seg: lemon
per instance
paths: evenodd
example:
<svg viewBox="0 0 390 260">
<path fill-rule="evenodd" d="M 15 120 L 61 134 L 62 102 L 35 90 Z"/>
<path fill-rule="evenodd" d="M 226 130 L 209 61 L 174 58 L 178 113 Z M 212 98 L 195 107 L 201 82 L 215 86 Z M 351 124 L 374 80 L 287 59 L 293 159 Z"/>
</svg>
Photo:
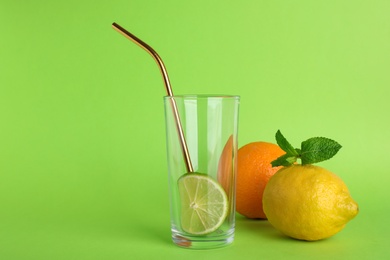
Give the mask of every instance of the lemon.
<svg viewBox="0 0 390 260">
<path fill-rule="evenodd" d="M 277 229 L 286 235 L 296 239 L 312 241 L 327 238 L 337 233 L 345 227 L 346 223 L 356 216 L 359 210 L 357 204 L 351 197 L 347 187 L 339 177 L 324 168 L 312 165 L 294 165 L 280 169 L 270 180 L 265 189 L 263 196 L 263 209 L 270 223 Z"/>
<path fill-rule="evenodd" d="M 190 234 L 197 235 L 203 235 L 208 234 L 218 229 L 224 221 L 228 213 L 228 198 L 221 185 L 207 175 L 198 173 L 189 173 L 182 176 L 178 181 L 178 185 L 181 204 L 181 226 L 184 231 Z"/>
</svg>

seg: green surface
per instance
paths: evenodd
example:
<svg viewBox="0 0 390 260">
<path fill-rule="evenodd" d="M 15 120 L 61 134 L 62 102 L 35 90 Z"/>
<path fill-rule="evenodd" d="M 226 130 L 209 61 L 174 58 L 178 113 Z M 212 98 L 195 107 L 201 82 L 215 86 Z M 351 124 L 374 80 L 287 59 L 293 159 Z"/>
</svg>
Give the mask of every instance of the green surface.
<svg viewBox="0 0 390 260">
<path fill-rule="evenodd" d="M 155 1 L 138 0 L 126 1 L 0 1 L 0 259 L 169 259 L 239 259 L 243 258 L 282 259 L 384 259 L 387 254 L 390 207 L 388 202 L 390 177 L 387 162 L 390 143 L 390 79 L 388 75 L 390 64 L 390 2 L 386 0 L 304 1 L 183 1 L 177 0 Z M 117 22 L 153 46 L 164 59 L 176 94 L 197 93 L 241 94 L 239 145 L 258 140 L 273 141 L 276 130 L 280 129 L 293 146 L 312 136 L 326 136 L 344 145 L 335 158 L 320 164 L 339 175 L 347 184 L 354 198 L 360 205 L 360 213 L 342 232 L 327 240 L 309 243 L 287 239 L 271 227 L 267 221 L 251 221 L 237 216 L 236 241 L 225 249 L 202 251 L 185 250 L 174 246 L 170 239 L 163 103 L 164 88 L 157 66 L 150 56 L 111 28 L 111 22 Z"/>
</svg>

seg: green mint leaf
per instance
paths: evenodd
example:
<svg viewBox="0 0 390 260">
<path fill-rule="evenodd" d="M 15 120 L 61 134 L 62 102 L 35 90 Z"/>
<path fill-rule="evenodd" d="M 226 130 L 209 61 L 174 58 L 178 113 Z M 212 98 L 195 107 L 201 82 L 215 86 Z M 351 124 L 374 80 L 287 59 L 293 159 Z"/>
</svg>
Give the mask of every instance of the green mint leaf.
<svg viewBox="0 0 390 260">
<path fill-rule="evenodd" d="M 285 166 L 289 166 L 296 162 L 297 158 L 297 156 L 292 156 L 288 154 L 285 154 L 279 157 L 275 160 L 271 162 L 272 167 Z"/>
<path fill-rule="evenodd" d="M 301 153 L 300 151 L 301 157 L 302 165 L 308 164 L 312 164 L 330 159 L 339 151 L 342 146 L 335 141 L 324 137 L 314 137 L 302 142 L 301 147 Z"/>
<path fill-rule="evenodd" d="M 278 130 L 275 136 L 276 141 L 280 148 L 285 151 L 287 155 L 291 156 L 295 156 L 295 157 L 299 155 L 299 154 L 295 148 L 290 144 L 282 134 L 280 130 Z"/>
</svg>

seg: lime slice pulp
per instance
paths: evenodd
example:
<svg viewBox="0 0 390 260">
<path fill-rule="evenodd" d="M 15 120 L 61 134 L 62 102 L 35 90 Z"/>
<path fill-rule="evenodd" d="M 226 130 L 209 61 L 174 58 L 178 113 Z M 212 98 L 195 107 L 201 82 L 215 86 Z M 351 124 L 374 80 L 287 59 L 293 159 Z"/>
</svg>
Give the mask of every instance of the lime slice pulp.
<svg viewBox="0 0 390 260">
<path fill-rule="evenodd" d="M 224 221 L 228 213 L 228 201 L 227 196 L 221 185 L 211 178 L 204 174 L 196 173 L 189 173 L 182 176 L 178 181 L 178 185 L 181 204 L 181 227 L 185 232 L 196 235 L 203 235 L 211 233 L 220 227 Z"/>
</svg>

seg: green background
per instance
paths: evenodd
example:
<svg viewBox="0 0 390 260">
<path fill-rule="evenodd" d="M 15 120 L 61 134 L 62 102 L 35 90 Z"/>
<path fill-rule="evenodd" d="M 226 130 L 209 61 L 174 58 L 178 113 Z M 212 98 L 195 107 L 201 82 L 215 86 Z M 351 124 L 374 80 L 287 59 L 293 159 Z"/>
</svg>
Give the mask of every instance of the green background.
<svg viewBox="0 0 390 260">
<path fill-rule="evenodd" d="M 388 74 L 390 66 L 390 0 L 269 1 L 263 0 L 221 1 L 142 0 L 120 1 L 20 1 L 0 0 L 0 259 L 151 259 L 155 258 L 212 259 L 254 258 L 271 259 L 285 258 L 298 259 L 383 259 L 387 252 L 388 220 L 390 215 L 388 155 L 390 132 L 390 79 Z M 239 146 L 258 140 L 273 142 L 275 133 L 279 128 L 296 147 L 303 140 L 313 136 L 325 136 L 336 140 L 344 146 L 335 158 L 320 164 L 342 177 L 348 186 L 354 199 L 360 204 L 360 214 L 337 235 L 327 240 L 310 243 L 285 238 L 265 221 L 251 221 L 237 215 L 236 238 L 233 245 L 223 249 L 202 251 L 184 250 L 173 245 L 170 239 L 163 103 L 164 87 L 158 68 L 150 55 L 110 28 L 114 21 L 131 31 L 156 49 L 165 62 L 176 94 L 199 93 L 237 94 L 241 96 Z"/>
</svg>

